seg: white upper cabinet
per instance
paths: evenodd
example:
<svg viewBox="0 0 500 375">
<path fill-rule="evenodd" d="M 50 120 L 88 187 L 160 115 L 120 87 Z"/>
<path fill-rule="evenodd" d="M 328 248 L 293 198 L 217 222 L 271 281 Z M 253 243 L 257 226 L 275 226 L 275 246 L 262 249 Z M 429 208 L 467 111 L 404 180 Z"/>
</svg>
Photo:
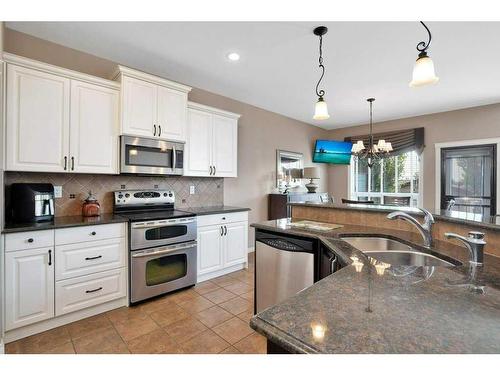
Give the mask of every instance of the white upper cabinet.
<svg viewBox="0 0 500 375">
<path fill-rule="evenodd" d="M 240 115 L 228 112 L 191 102 L 188 102 L 187 138 L 186 141 L 184 175 L 190 176 L 235 177 L 237 177 L 237 161 L 238 119 Z"/>
<path fill-rule="evenodd" d="M 212 145 L 212 160 L 215 170 L 215 176 L 226 177 L 237 177 L 237 119 L 214 114 L 212 118 Z"/>
<path fill-rule="evenodd" d="M 102 79 L 9 54 L 3 54 L 7 62 L 6 113 L 6 137 L 5 142 L 6 170 L 44 172 L 69 172 L 118 174 L 119 83 Z"/>
<path fill-rule="evenodd" d="M 69 146 L 70 94 L 70 80 L 63 77 L 19 66 L 7 64 L 7 102 L 6 111 L 7 115 L 6 128 L 6 170 L 30 171 L 63 172 L 68 168 Z"/>
<path fill-rule="evenodd" d="M 179 91 L 170 89 L 162 86 L 158 86 L 158 93 L 157 97 L 158 107 L 157 117 L 158 135 L 161 139 L 185 142 L 186 140 L 186 121 L 187 99 L 187 94 Z"/>
<path fill-rule="evenodd" d="M 71 107 L 70 148 L 71 152 L 70 163 L 71 171 L 82 173 L 105 173 L 114 174 L 118 169 L 119 94 L 117 90 L 77 81 L 71 81 Z"/>
<path fill-rule="evenodd" d="M 114 78 L 122 82 L 121 91 L 121 134 L 132 136 L 155 138 L 182 142 L 186 142 L 186 121 L 187 95 L 191 88 L 187 86 L 125 67 L 119 66 Z"/>
<path fill-rule="evenodd" d="M 154 136 L 154 128 L 156 120 L 157 110 L 157 88 L 155 84 L 124 76 L 122 82 L 122 134 L 135 136 L 150 137 Z"/>
<path fill-rule="evenodd" d="M 211 166 L 212 144 L 211 140 L 212 138 L 212 116 L 210 113 L 189 108 L 188 113 L 187 141 L 185 148 L 185 154 L 184 159 L 185 163 L 184 168 L 184 175 L 199 176 L 210 176 L 213 170 Z"/>
</svg>

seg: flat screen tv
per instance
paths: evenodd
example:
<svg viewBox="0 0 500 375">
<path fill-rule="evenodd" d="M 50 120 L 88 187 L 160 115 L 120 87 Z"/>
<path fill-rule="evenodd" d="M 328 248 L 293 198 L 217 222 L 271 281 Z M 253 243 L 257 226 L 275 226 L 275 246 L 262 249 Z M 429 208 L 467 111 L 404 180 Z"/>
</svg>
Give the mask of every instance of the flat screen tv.
<svg viewBox="0 0 500 375">
<path fill-rule="evenodd" d="M 318 163 L 344 164 L 346 165 L 350 164 L 352 143 L 348 142 L 339 141 L 331 140 L 317 140 L 315 146 L 313 157 L 313 162 Z"/>
</svg>

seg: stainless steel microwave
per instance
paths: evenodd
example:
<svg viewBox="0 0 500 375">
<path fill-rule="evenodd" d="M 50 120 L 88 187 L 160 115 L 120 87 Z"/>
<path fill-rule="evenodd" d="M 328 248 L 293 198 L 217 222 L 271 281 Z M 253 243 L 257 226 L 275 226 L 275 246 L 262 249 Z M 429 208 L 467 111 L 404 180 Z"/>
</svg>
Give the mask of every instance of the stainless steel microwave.
<svg viewBox="0 0 500 375">
<path fill-rule="evenodd" d="M 121 136 L 121 165 L 120 169 L 121 173 L 141 174 L 162 175 L 183 175 L 184 144 L 176 142 L 128 136 Z"/>
</svg>

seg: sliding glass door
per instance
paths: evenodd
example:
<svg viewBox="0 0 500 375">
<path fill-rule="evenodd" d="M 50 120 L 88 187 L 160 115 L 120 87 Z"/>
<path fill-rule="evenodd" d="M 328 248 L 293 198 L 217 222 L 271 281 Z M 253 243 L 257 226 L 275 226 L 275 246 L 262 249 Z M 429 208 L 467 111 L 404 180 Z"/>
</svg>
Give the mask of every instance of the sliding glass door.
<svg viewBox="0 0 500 375">
<path fill-rule="evenodd" d="M 484 145 L 446 148 L 441 149 L 441 208 L 470 213 L 485 215 L 496 215 L 496 144 Z"/>
</svg>

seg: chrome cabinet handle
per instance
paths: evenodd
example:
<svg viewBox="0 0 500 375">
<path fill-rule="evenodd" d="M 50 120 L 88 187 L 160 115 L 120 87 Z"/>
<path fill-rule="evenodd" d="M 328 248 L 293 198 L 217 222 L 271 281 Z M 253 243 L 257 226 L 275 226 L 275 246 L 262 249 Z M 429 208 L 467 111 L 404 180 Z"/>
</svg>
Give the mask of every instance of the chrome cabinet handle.
<svg viewBox="0 0 500 375">
<path fill-rule="evenodd" d="M 67 170 L 67 156 L 64 156 L 64 170 Z"/>
<path fill-rule="evenodd" d="M 74 158 L 72 155 L 71 160 L 72 165 L 71 168 L 74 172 Z"/>
<path fill-rule="evenodd" d="M 154 131 L 153 135 L 156 136 L 156 126 L 154 123 Z"/>
<path fill-rule="evenodd" d="M 98 255 L 100 256 L 90 257 L 86 257 L 85 260 L 93 260 L 97 259 L 102 258 L 102 255 Z"/>
<path fill-rule="evenodd" d="M 159 132 L 158 136 L 160 137 L 161 135 L 161 126 L 159 125 L 158 124 Z"/>
<path fill-rule="evenodd" d="M 52 264 L 52 250 L 49 250 L 48 253 L 48 265 L 51 266 Z"/>
<path fill-rule="evenodd" d="M 86 290 L 86 293 L 93 293 L 99 291 L 103 289 L 103 287 L 101 287 L 91 290 Z"/>
</svg>

